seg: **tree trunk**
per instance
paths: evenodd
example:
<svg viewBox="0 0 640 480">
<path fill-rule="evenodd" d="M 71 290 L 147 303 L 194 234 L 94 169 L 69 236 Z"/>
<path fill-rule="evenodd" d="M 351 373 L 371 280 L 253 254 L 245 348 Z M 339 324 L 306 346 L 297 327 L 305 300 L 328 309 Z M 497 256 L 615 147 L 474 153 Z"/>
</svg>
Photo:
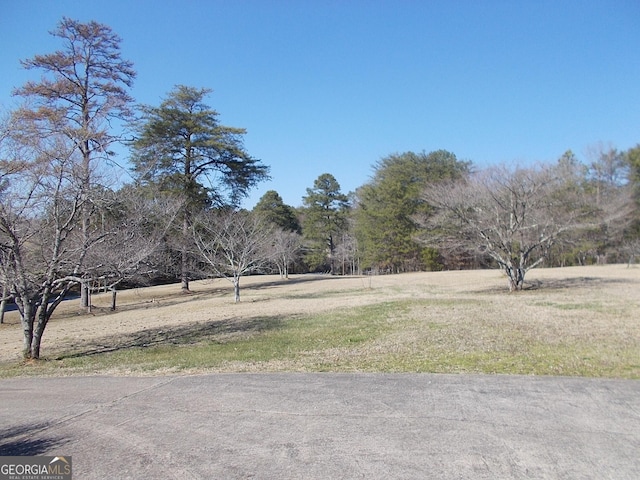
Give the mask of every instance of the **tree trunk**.
<svg viewBox="0 0 640 480">
<path fill-rule="evenodd" d="M 188 256 L 187 240 L 189 233 L 189 224 L 188 219 L 186 213 L 183 219 L 182 243 L 181 262 L 181 291 L 186 294 L 190 293 L 189 286 Z"/>
<path fill-rule="evenodd" d="M 3 285 L 2 292 L 2 299 L 0 302 L 0 324 L 4 324 L 4 317 L 7 301 L 7 289 L 6 285 Z"/>
<path fill-rule="evenodd" d="M 80 285 L 81 303 L 81 307 L 85 309 L 89 307 L 90 302 L 89 298 L 88 285 L 83 282 Z"/>
<path fill-rule="evenodd" d="M 40 305 L 34 309 L 33 313 L 34 321 L 37 316 L 37 322 L 32 321 L 32 335 L 30 349 L 30 358 L 36 360 L 40 359 L 40 351 L 42 338 L 44 331 L 53 311 L 48 309 L 50 298 L 50 290 L 47 288 L 42 294 L 40 300 Z M 91 302 L 89 296 L 89 306 Z"/>
<path fill-rule="evenodd" d="M 91 297 L 91 289 L 88 283 L 82 288 L 86 289 L 86 300 L 87 302 L 86 307 L 86 311 L 87 313 L 91 313 L 92 304 Z"/>
<path fill-rule="evenodd" d="M 36 360 L 40 359 L 40 350 L 42 337 L 46 324 L 46 320 L 43 318 L 47 315 L 42 311 L 45 309 L 41 309 L 37 323 L 34 322 L 35 326 L 31 342 L 30 351 L 30 358 Z"/>
<path fill-rule="evenodd" d="M 521 268 L 516 268 L 508 265 L 505 269 L 506 274 L 508 278 L 510 292 L 521 290 L 523 289 L 524 282 L 524 278 L 525 270 Z"/>
<path fill-rule="evenodd" d="M 116 302 L 117 292 L 115 288 L 112 289 L 111 306 L 111 311 L 115 311 L 116 309 Z"/>
<path fill-rule="evenodd" d="M 234 290 L 234 297 L 235 303 L 239 303 L 240 301 L 240 277 L 235 275 L 234 276 L 233 282 Z"/>
<path fill-rule="evenodd" d="M 32 303 L 27 300 L 25 301 L 20 298 L 15 300 L 23 305 L 19 308 L 21 315 L 21 320 L 23 332 L 23 357 L 26 359 L 32 358 L 31 349 L 33 338 L 33 328 L 35 317 L 35 311 Z"/>
<path fill-rule="evenodd" d="M 330 275 L 335 275 L 334 254 L 335 247 L 334 244 L 333 237 L 334 236 L 330 235 L 328 244 L 329 248 L 329 253 L 330 271 Z"/>
<path fill-rule="evenodd" d="M 90 151 L 89 140 L 85 138 L 80 147 L 83 157 L 82 166 L 80 174 L 81 186 L 81 221 L 82 231 L 83 251 L 86 252 L 88 248 L 90 235 L 89 230 L 91 207 L 89 204 L 89 193 L 91 186 L 91 176 L 90 169 L 91 155 Z M 88 280 L 80 284 L 81 294 L 81 307 L 89 311 L 90 307 L 89 289 Z M 87 102 L 83 102 L 83 127 L 86 128 L 88 123 Z"/>
</svg>

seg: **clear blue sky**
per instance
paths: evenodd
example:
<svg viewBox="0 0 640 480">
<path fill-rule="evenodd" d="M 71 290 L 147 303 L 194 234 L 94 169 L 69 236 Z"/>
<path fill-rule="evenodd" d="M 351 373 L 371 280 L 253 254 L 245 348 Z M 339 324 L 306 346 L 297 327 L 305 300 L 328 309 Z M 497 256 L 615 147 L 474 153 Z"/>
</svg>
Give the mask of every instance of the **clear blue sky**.
<svg viewBox="0 0 640 480">
<path fill-rule="evenodd" d="M 288 205 L 299 206 L 306 190 L 321 173 L 333 173 L 346 193 L 369 181 L 374 163 L 391 153 L 445 149 L 481 167 L 492 163 L 553 161 L 569 148 L 583 160 L 587 149 L 600 141 L 626 151 L 640 142 L 640 0 L 538 0 L 534 1 L 446 0 L 435 1 L 365 0 L 207 0 L 0 0 L 0 106 L 12 108 L 11 90 L 36 74 L 20 69 L 19 60 L 54 51 L 60 45 L 49 33 L 63 16 L 83 21 L 94 20 L 109 25 L 122 39 L 122 56 L 134 62 L 138 75 L 132 94 L 138 102 L 155 105 L 177 84 L 214 89 L 208 103 L 219 112 L 222 124 L 246 128 L 245 145 L 250 154 L 271 167 L 272 181 L 261 184 L 245 203 L 250 209 L 266 190 L 277 190 Z"/>
</svg>

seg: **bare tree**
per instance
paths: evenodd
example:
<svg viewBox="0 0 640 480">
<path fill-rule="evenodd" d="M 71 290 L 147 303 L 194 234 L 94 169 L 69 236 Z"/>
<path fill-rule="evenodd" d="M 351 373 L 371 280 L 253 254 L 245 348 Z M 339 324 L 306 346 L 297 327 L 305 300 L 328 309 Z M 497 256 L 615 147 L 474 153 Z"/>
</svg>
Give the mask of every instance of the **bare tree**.
<svg viewBox="0 0 640 480">
<path fill-rule="evenodd" d="M 340 241 L 335 250 L 335 256 L 341 267 L 341 271 L 342 275 L 346 275 L 348 271 L 352 276 L 358 273 L 358 255 L 357 240 L 354 235 L 344 232 L 341 236 Z"/>
<path fill-rule="evenodd" d="M 24 340 L 24 358 L 39 359 L 43 333 L 56 308 L 74 286 L 85 283 L 88 271 L 93 277 L 103 276 L 111 281 L 111 287 L 136 272 L 144 261 L 156 248 L 156 244 L 179 207 L 171 205 L 164 196 L 162 200 L 109 197 L 109 192 L 103 188 L 100 204 L 97 195 L 85 196 L 81 166 L 83 161 L 76 147 L 65 134 L 53 134 L 42 136 L 40 128 L 33 128 L 33 123 L 21 116 L 13 116 L 3 129 L 9 133 L 0 137 L 0 283 L 6 291 L 2 297 L 14 299 L 21 317 Z M 89 212 L 99 210 L 101 214 L 92 216 L 94 234 L 88 242 L 82 227 L 82 216 L 87 202 L 92 204 Z"/>
<path fill-rule="evenodd" d="M 117 288 L 122 282 L 154 274 L 158 267 L 153 261 L 154 256 L 162 247 L 164 238 L 170 227 L 174 224 L 182 203 L 175 198 L 129 187 L 125 187 L 109 196 L 108 205 L 103 205 L 101 209 L 103 234 L 100 241 L 95 243 L 88 253 L 85 263 L 92 266 L 90 271 L 91 276 L 98 285 L 112 293 L 112 310 L 116 309 Z"/>
<path fill-rule="evenodd" d="M 3 194 L 7 187 L 5 176 L 10 172 L 11 168 L 8 161 L 2 156 L 5 152 L 4 147 L 8 143 L 9 133 L 9 116 L 2 112 L 2 116 L 0 118 L 0 199 L 3 199 Z M 9 294 L 9 290 L 6 283 L 6 278 L 2 279 L 2 271 L 0 271 L 0 281 L 2 281 L 2 293 L 0 299 L 0 324 L 4 324 L 4 317 L 7 303 L 11 298 Z"/>
<path fill-rule="evenodd" d="M 0 300 L 0 324 L 4 324 L 4 317 L 7 303 L 10 298 L 7 287 L 6 285 L 2 285 L 2 292 Z"/>
<path fill-rule="evenodd" d="M 193 229 L 195 241 L 202 258 L 211 269 L 215 275 L 224 277 L 232 282 L 234 287 L 234 298 L 236 303 L 240 301 L 240 278 L 249 273 L 261 270 L 267 266 L 272 259 L 273 238 L 270 227 L 259 217 L 242 211 L 231 211 L 227 210 L 222 212 L 210 211 L 199 216 Z"/>
<path fill-rule="evenodd" d="M 302 236 L 296 232 L 280 229 L 273 231 L 272 243 L 273 245 L 273 261 L 277 268 L 281 278 L 289 278 L 289 266 L 294 263 L 302 248 Z"/>
<path fill-rule="evenodd" d="M 450 242 L 458 248 L 461 242 L 492 258 L 506 274 L 510 291 L 522 290 L 526 273 L 543 262 L 551 247 L 565 231 L 579 227 L 593 214 L 580 189 L 568 188 L 558 168 L 554 166 L 542 166 L 530 168 L 509 168 L 501 165 L 476 173 L 461 181 L 442 183 L 430 186 L 424 193 L 424 198 L 437 212 L 423 223 L 427 228 L 422 237 L 425 242 L 437 247 L 443 242 Z"/>
<path fill-rule="evenodd" d="M 43 75 L 39 82 L 30 81 L 13 92 L 29 101 L 27 105 L 15 113 L 23 119 L 31 121 L 41 137 L 53 134 L 66 136 L 82 158 L 76 166 L 76 175 L 81 182 L 82 194 L 81 230 L 85 244 L 94 242 L 91 217 L 95 205 L 89 199 L 95 183 L 96 160 L 105 160 L 113 155 L 110 146 L 121 139 L 113 131 L 111 122 L 126 121 L 132 117 L 130 106 L 133 101 L 128 92 L 136 75 L 132 63 L 120 57 L 120 39 L 108 26 L 95 22 L 83 23 L 64 17 L 51 34 L 62 42 L 62 49 L 50 54 L 38 55 L 21 62 L 24 68 L 40 70 Z M 88 306 L 87 299 L 83 296 L 83 306 Z"/>
<path fill-rule="evenodd" d="M 625 230 L 630 226 L 633 220 L 633 211 L 632 186 L 629 181 L 631 174 L 630 166 L 624 152 L 619 151 L 610 145 L 605 146 L 601 143 L 588 148 L 587 155 L 590 160 L 588 167 L 587 181 L 593 193 L 595 205 L 601 214 L 597 227 L 591 232 L 594 246 L 594 255 L 598 263 L 606 263 L 609 254 L 625 254 L 622 250 L 622 244 Z"/>
<path fill-rule="evenodd" d="M 88 245 L 83 242 L 77 242 L 75 236 L 84 199 L 77 174 L 77 168 L 80 160 L 74 147 L 65 136 L 51 135 L 46 137 L 18 135 L 0 149 L 2 187 L 0 191 L 0 283 L 8 290 L 9 296 L 13 298 L 20 313 L 24 339 L 23 353 L 25 358 L 39 359 L 42 335 L 53 312 L 78 279 L 78 273 Z M 13 131 L 24 132 L 20 127 Z"/>
<path fill-rule="evenodd" d="M 630 267 L 636 260 L 636 258 L 640 256 L 640 239 L 636 238 L 632 238 L 627 240 L 623 242 L 621 250 L 627 259 L 627 267 Z"/>
</svg>

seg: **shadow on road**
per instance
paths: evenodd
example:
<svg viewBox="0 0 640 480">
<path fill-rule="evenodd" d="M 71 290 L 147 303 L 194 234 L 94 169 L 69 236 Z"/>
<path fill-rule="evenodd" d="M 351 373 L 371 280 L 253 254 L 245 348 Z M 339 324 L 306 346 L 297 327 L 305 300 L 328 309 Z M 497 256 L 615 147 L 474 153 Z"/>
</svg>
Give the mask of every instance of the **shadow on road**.
<svg viewBox="0 0 640 480">
<path fill-rule="evenodd" d="M 24 456 L 43 455 L 67 443 L 65 439 L 44 435 L 41 433 L 46 431 L 49 425 L 45 424 L 29 424 L 5 428 L 0 428 L 0 456 Z"/>
</svg>

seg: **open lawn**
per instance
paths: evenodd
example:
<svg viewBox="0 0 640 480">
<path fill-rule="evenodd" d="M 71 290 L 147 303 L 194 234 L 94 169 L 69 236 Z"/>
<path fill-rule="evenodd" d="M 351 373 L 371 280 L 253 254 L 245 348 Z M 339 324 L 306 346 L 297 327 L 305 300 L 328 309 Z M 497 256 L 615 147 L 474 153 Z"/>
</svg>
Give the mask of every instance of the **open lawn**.
<svg viewBox="0 0 640 480">
<path fill-rule="evenodd" d="M 505 277 L 497 270 L 438 272 L 366 277 L 333 277 L 302 274 L 283 281 L 278 276 L 258 276 L 242 278 L 241 303 L 234 305 L 231 284 L 224 279 L 192 283 L 193 295 L 180 295 L 179 284 L 118 292 L 118 311 L 109 312 L 110 294 L 93 295 L 93 313 L 80 313 L 78 301 L 68 301 L 59 307 L 44 334 L 41 362 L 20 362 L 22 337 L 17 312 L 8 312 L 0 329 L 0 376 L 48 375 L 152 375 L 174 373 L 303 371 L 310 372 L 458 372 L 640 378 L 640 268 L 619 265 L 532 270 L 528 275 L 525 291 L 509 294 Z"/>
</svg>

